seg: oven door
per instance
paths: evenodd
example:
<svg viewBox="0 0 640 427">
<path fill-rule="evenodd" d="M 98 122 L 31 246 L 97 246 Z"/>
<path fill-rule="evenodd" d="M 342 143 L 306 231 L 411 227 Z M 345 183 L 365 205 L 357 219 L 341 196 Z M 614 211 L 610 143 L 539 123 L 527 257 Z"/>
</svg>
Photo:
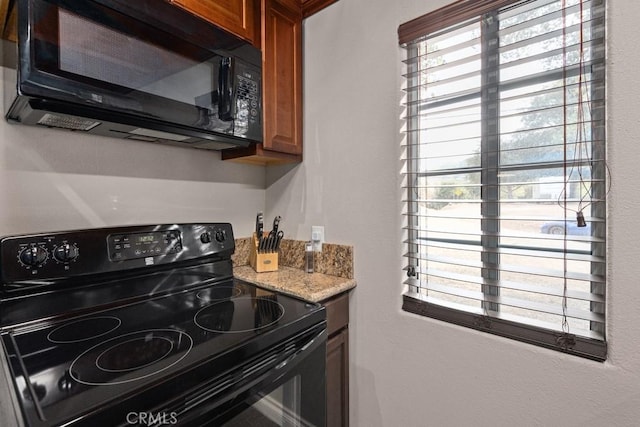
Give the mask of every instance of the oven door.
<svg viewBox="0 0 640 427">
<path fill-rule="evenodd" d="M 174 424 L 182 426 L 280 426 L 293 427 L 324 426 L 326 422 L 326 385 L 325 378 L 327 333 L 324 322 L 279 345 L 277 349 L 268 351 L 247 363 L 242 363 L 224 376 L 189 393 L 181 400 L 178 406 L 173 405 L 140 414 L 129 413 L 128 424 L 159 425 Z"/>
</svg>

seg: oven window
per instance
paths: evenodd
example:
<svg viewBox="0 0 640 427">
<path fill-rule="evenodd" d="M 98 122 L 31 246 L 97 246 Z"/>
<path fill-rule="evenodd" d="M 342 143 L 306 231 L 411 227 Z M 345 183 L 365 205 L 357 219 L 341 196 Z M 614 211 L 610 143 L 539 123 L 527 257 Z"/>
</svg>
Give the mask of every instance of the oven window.
<svg viewBox="0 0 640 427">
<path fill-rule="evenodd" d="M 290 427 L 307 426 L 312 425 L 303 420 L 300 415 L 301 409 L 301 378 L 298 374 L 268 394 L 263 396 L 257 401 L 238 415 L 228 422 L 223 425 L 226 427 L 245 427 L 249 426 L 254 427 L 275 427 L 279 426 Z"/>
</svg>

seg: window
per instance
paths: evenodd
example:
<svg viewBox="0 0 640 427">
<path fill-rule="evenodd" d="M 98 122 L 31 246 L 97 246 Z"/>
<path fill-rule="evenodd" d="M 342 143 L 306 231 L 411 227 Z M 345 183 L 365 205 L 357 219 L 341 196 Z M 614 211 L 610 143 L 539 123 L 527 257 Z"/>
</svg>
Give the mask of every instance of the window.
<svg viewBox="0 0 640 427">
<path fill-rule="evenodd" d="M 605 152 L 605 0 L 463 0 L 399 26 L 400 43 L 406 50 L 406 136 L 403 143 L 404 228 L 407 266 L 403 310 L 593 359 L 605 361 L 606 217 L 607 170 Z"/>
</svg>

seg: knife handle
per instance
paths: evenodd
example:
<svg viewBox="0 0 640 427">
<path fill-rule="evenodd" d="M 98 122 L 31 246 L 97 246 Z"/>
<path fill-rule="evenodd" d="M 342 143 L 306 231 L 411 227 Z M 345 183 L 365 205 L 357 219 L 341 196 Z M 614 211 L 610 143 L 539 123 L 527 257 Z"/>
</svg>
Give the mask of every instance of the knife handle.
<svg viewBox="0 0 640 427">
<path fill-rule="evenodd" d="M 261 253 L 263 253 L 265 249 L 266 243 L 266 239 L 263 233 L 261 233 L 259 240 L 258 248 L 258 252 Z"/>
<path fill-rule="evenodd" d="M 264 224 L 263 218 L 263 214 L 262 212 L 258 212 L 256 219 L 256 236 L 259 240 L 262 236 Z"/>
<path fill-rule="evenodd" d="M 279 249 L 281 241 L 283 237 L 284 233 L 283 231 L 278 231 L 277 235 L 276 236 L 276 240 L 274 246 L 274 250 L 276 253 Z"/>
<path fill-rule="evenodd" d="M 281 220 L 281 215 L 280 217 L 279 215 L 274 218 L 272 230 L 271 230 L 274 234 L 275 235 L 278 231 L 279 224 Z"/>
</svg>

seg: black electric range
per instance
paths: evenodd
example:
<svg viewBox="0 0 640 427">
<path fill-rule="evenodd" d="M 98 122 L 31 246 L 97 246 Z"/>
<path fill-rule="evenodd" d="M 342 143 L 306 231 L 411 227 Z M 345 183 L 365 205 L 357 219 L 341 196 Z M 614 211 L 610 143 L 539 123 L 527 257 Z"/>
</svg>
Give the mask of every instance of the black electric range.
<svg viewBox="0 0 640 427">
<path fill-rule="evenodd" d="M 230 419 L 269 391 L 265 379 L 275 384 L 285 368 L 296 356 L 326 340 L 324 309 L 320 306 L 262 289 L 233 278 L 231 255 L 234 250 L 233 231 L 228 223 L 119 227 L 12 237 L 1 240 L 2 298 L 0 307 L 1 337 L 24 423 L 29 426 L 76 425 L 202 425 L 205 418 L 218 425 Z M 298 419 L 309 418 L 309 411 L 324 415 L 324 408 L 298 409 Z M 324 395 L 305 400 L 325 400 Z M 263 384 L 264 391 L 256 390 L 257 384 Z"/>
</svg>

